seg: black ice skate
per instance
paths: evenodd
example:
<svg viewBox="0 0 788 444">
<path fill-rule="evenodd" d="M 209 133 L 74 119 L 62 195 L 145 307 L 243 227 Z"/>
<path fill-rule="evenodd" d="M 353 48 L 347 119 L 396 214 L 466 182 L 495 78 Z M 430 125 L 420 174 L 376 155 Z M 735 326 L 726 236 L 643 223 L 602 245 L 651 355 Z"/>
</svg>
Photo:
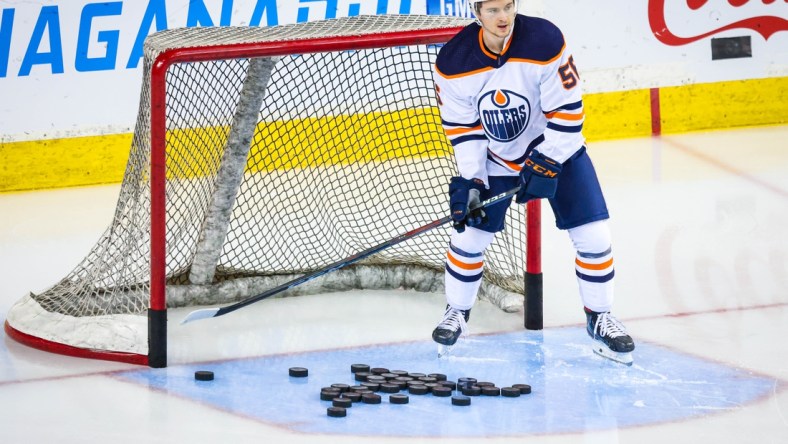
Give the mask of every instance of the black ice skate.
<svg viewBox="0 0 788 444">
<path fill-rule="evenodd" d="M 587 323 L 587 333 L 594 341 L 594 345 L 593 352 L 605 358 L 627 365 L 632 365 L 633 359 L 631 353 L 635 347 L 633 339 L 627 334 L 624 325 L 608 312 L 594 312 L 586 309 Z"/>
<path fill-rule="evenodd" d="M 442 320 L 433 331 L 432 336 L 434 341 L 439 344 L 438 352 L 438 356 L 441 357 L 447 354 L 460 337 L 465 335 L 467 331 L 467 322 L 469 318 L 470 309 L 466 310 L 459 310 L 447 305 L 447 307 Z"/>
</svg>

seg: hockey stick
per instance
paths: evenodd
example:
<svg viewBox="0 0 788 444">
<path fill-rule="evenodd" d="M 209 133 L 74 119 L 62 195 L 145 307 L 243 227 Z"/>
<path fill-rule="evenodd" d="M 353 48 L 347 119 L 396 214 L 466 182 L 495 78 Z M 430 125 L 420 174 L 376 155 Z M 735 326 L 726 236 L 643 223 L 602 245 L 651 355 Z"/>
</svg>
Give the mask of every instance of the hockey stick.
<svg viewBox="0 0 788 444">
<path fill-rule="evenodd" d="M 451 216 L 446 216 L 383 242 L 346 258 L 333 263 L 313 272 L 304 275 L 261 293 L 225 307 L 200 309 L 193 311 L 186 316 L 180 323 L 183 324 L 197 320 L 221 316 L 262 300 L 286 290 L 361 260 L 392 246 L 400 243 L 443 225 L 451 221 Z M 519 191 L 520 187 L 516 187 L 489 199 L 470 209 L 472 211 L 490 206 L 512 197 Z"/>
</svg>

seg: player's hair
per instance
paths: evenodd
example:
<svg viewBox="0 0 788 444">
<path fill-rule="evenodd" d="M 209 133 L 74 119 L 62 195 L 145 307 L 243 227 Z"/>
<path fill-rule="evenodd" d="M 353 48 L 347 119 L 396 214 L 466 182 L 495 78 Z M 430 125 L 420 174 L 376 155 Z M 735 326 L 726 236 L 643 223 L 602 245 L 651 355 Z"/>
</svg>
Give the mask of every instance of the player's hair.
<svg viewBox="0 0 788 444">
<path fill-rule="evenodd" d="M 479 13 L 481 6 L 482 3 L 489 0 L 469 0 L 470 6 L 475 16 Z M 518 0 L 513 0 L 514 5 L 516 10 L 517 6 Z"/>
</svg>

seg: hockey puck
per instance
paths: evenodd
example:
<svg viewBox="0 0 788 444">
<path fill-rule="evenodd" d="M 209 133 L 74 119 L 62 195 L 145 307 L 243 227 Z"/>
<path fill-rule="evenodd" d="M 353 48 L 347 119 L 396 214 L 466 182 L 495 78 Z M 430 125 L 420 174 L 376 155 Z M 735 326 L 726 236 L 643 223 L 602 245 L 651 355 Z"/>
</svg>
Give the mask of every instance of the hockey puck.
<svg viewBox="0 0 788 444">
<path fill-rule="evenodd" d="M 334 406 L 327 408 L 327 415 L 330 417 L 345 417 L 347 413 L 346 409 L 342 407 L 332 407 Z"/>
<path fill-rule="evenodd" d="M 407 382 L 412 381 L 415 379 L 407 376 L 400 376 L 396 378 L 395 377 L 394 381 L 403 382 Z"/>
<path fill-rule="evenodd" d="M 357 371 L 359 372 L 355 372 L 354 379 L 357 381 L 363 382 L 367 381 L 367 377 L 371 375 L 372 374 L 366 371 Z"/>
<path fill-rule="evenodd" d="M 452 391 L 457 389 L 457 384 L 453 381 L 441 381 L 439 384 L 446 387 L 450 388 Z"/>
<path fill-rule="evenodd" d="M 399 377 L 399 375 L 392 373 L 388 372 L 390 373 L 385 373 L 378 375 L 384 377 L 387 381 Z"/>
<path fill-rule="evenodd" d="M 290 368 L 289 369 L 289 376 L 294 377 L 307 377 L 308 375 L 308 370 L 307 368 L 299 367 L 292 367 Z"/>
<path fill-rule="evenodd" d="M 376 368 L 372 368 L 369 370 L 372 374 L 376 375 L 380 375 L 385 373 L 389 373 L 389 369 L 385 368 L 377 367 Z"/>
<path fill-rule="evenodd" d="M 206 371 L 203 370 L 199 371 L 195 371 L 194 376 L 195 380 L 202 381 L 209 381 L 214 380 L 214 373 L 211 371 Z"/>
<path fill-rule="evenodd" d="M 407 375 L 409 372 L 405 370 L 391 370 L 390 373 L 394 374 L 400 377 L 407 376 Z"/>
<path fill-rule="evenodd" d="M 380 390 L 380 384 L 376 382 L 363 382 L 360 384 L 364 387 L 365 387 L 374 392 Z"/>
<path fill-rule="evenodd" d="M 463 395 L 468 396 L 477 396 L 481 395 L 481 388 L 477 386 L 474 385 L 469 387 L 465 387 L 460 390 Z"/>
<path fill-rule="evenodd" d="M 418 378 L 419 381 L 421 381 L 425 383 L 433 383 L 438 381 L 436 378 L 427 376 L 422 377 Z"/>
<path fill-rule="evenodd" d="M 505 397 L 519 397 L 521 393 L 519 388 L 512 387 L 505 387 L 501 388 L 501 395 Z"/>
<path fill-rule="evenodd" d="M 404 394 L 393 394 L 389 396 L 389 402 L 392 404 L 407 404 L 409 401 L 409 396 Z"/>
<path fill-rule="evenodd" d="M 425 377 L 427 375 L 423 373 L 408 373 L 408 375 L 406 376 L 413 378 L 413 379 L 417 379 L 421 377 Z"/>
<path fill-rule="evenodd" d="M 530 394 L 532 390 L 531 386 L 527 384 L 513 384 L 512 387 L 515 388 L 519 389 L 519 390 L 521 394 Z"/>
<path fill-rule="evenodd" d="M 342 393 L 346 392 L 348 391 L 350 387 L 348 384 L 338 383 L 333 383 L 335 384 L 331 384 L 330 388 L 337 389 Z"/>
<path fill-rule="evenodd" d="M 400 391 L 400 387 L 398 384 L 386 383 L 382 383 L 384 384 L 380 384 L 380 391 L 384 393 L 396 393 Z"/>
<path fill-rule="evenodd" d="M 475 385 L 481 387 L 490 386 L 494 386 L 496 385 L 492 382 L 479 382 L 475 383 Z"/>
<path fill-rule="evenodd" d="M 474 386 L 477 381 L 475 378 L 465 377 L 457 379 L 457 388 L 460 389 L 467 387 Z"/>
<path fill-rule="evenodd" d="M 452 404 L 452 405 L 459 406 L 468 406 L 471 404 L 471 400 L 469 397 L 465 396 L 454 396 L 451 398 Z"/>
<path fill-rule="evenodd" d="M 374 392 L 368 389 L 364 390 L 359 390 L 354 392 L 362 396 L 365 394 L 374 393 Z"/>
<path fill-rule="evenodd" d="M 493 386 L 483 386 L 482 385 L 481 390 L 482 395 L 489 396 L 500 396 L 501 393 L 500 388 Z"/>
<path fill-rule="evenodd" d="M 353 392 L 345 392 L 340 395 L 341 399 L 342 398 L 350 399 L 353 402 L 358 402 L 362 399 L 362 395 L 361 393 Z"/>
<path fill-rule="evenodd" d="M 451 396 L 452 392 L 453 392 L 452 389 L 446 386 L 437 386 L 432 388 L 432 394 L 437 397 L 447 397 Z"/>
<path fill-rule="evenodd" d="M 370 366 L 365 364 L 352 364 L 351 367 L 351 371 L 352 373 L 363 372 L 367 372 L 370 370 Z"/>
<path fill-rule="evenodd" d="M 423 385 L 410 385 L 408 391 L 410 394 L 419 395 L 423 395 L 429 393 L 429 388 Z"/>
<path fill-rule="evenodd" d="M 380 404 L 381 402 L 381 396 L 373 393 L 368 393 L 363 395 L 362 395 L 361 399 L 363 403 L 368 404 Z"/>
<path fill-rule="evenodd" d="M 390 384 L 398 386 L 400 390 L 405 389 L 409 386 L 408 385 L 407 382 L 403 381 L 400 381 L 392 380 L 387 383 Z"/>
<path fill-rule="evenodd" d="M 445 381 L 447 380 L 447 376 L 444 374 L 437 373 L 433 373 L 426 376 L 434 378 L 438 381 Z"/>
<path fill-rule="evenodd" d="M 337 397 L 341 394 L 339 390 L 321 390 L 320 397 L 321 400 L 326 401 L 330 401 Z"/>
<path fill-rule="evenodd" d="M 348 398 L 337 397 L 337 398 L 332 399 L 332 404 L 335 408 L 336 407 L 348 408 L 352 406 L 352 400 Z"/>
</svg>

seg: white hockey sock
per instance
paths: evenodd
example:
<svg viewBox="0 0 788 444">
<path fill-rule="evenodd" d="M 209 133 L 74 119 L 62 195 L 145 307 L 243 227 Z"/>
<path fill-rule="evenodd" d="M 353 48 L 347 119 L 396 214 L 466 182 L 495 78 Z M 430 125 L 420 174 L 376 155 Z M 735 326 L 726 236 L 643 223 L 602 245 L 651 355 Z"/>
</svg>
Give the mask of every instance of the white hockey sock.
<svg viewBox="0 0 788 444">
<path fill-rule="evenodd" d="M 608 311 L 612 308 L 614 297 L 614 267 L 609 228 L 606 221 L 599 221 L 568 230 L 576 250 L 575 269 L 581 298 L 584 306 L 593 311 L 602 312 Z"/>
<path fill-rule="evenodd" d="M 470 308 L 474 305 L 481 282 L 483 271 L 483 252 L 492 241 L 495 234 L 467 227 L 463 233 L 453 233 L 447 255 L 445 270 L 445 282 L 446 300 L 452 307 L 465 310 Z"/>
<path fill-rule="evenodd" d="M 612 251 L 609 247 L 606 251 L 599 253 L 577 252 L 575 263 L 576 272 L 581 298 L 585 307 L 597 312 L 609 311 L 612 306 L 614 291 L 614 271 Z"/>
</svg>

